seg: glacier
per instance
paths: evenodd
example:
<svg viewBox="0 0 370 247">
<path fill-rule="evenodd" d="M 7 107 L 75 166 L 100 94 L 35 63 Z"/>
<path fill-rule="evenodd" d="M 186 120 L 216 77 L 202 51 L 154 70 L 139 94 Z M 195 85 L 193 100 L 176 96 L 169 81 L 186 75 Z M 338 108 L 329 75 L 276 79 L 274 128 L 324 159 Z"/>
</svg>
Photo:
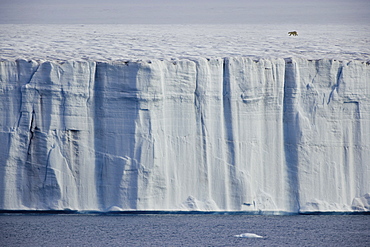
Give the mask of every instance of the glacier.
<svg viewBox="0 0 370 247">
<path fill-rule="evenodd" d="M 370 211 L 370 65 L 364 61 L 341 61 L 330 59 L 311 60 L 304 58 L 255 59 L 243 57 L 166 60 L 110 61 L 106 62 L 88 61 L 0 60 L 0 210 L 76 210 L 81 211 L 166 210 L 281 212 Z"/>
</svg>

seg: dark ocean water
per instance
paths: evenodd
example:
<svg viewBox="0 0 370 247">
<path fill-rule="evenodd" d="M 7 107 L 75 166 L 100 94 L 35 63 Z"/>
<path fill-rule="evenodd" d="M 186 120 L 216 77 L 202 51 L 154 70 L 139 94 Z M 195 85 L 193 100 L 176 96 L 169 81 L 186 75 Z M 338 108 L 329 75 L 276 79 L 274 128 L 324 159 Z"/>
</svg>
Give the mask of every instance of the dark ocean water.
<svg viewBox="0 0 370 247">
<path fill-rule="evenodd" d="M 283 216 L 242 215 L 109 215 L 53 215 L 47 214 L 25 215 L 4 215 L 0 216 L 0 246 L 370 246 L 370 215 L 305 215 Z M 242 233 L 254 233 L 265 237 L 263 238 L 238 238 L 234 236 Z"/>
</svg>

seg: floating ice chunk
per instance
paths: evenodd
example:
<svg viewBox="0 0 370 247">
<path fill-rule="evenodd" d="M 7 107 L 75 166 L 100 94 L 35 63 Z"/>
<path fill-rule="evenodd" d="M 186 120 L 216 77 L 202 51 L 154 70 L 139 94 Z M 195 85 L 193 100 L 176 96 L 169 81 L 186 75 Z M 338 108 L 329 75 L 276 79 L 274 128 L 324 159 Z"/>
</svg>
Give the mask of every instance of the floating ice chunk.
<svg viewBox="0 0 370 247">
<path fill-rule="evenodd" d="M 235 237 L 244 238 L 263 238 L 265 237 L 252 233 L 241 233 L 243 234 L 235 235 L 234 235 Z"/>
</svg>

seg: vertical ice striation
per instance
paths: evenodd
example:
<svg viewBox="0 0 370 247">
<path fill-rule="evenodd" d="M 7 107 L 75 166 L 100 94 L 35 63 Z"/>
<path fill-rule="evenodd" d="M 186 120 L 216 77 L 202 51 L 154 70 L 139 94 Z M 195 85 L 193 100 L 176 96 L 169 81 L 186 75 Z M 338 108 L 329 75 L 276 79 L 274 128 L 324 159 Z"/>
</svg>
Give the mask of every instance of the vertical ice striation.
<svg viewBox="0 0 370 247">
<path fill-rule="evenodd" d="M 16 63 L 1 61 L 1 71 L 8 70 L 13 70 L 13 74 L 1 72 L 2 98 L 1 102 L 4 114 L 0 123 L 1 131 L 1 176 L 2 187 L 1 196 L 2 208 L 19 209 L 35 209 L 96 208 L 95 195 L 95 183 L 92 179 L 94 174 L 90 167 L 93 163 L 94 146 L 88 146 L 95 139 L 91 130 L 93 123 L 93 119 L 91 119 L 89 97 L 92 92 L 90 86 L 94 78 L 94 63 L 82 62 L 66 62 L 62 64 L 47 62 L 38 64 L 32 61 L 17 60 Z"/>
<path fill-rule="evenodd" d="M 369 65 L 360 61 L 285 59 L 254 60 L 241 57 L 164 61 L 159 60 L 118 62 L 41 62 L 21 60 L 13 61 L 0 61 L 0 172 L 0 209 L 32 209 L 117 210 L 211 210 L 286 211 L 291 212 L 369 210 L 370 175 L 370 76 Z"/>
<path fill-rule="evenodd" d="M 369 136 L 370 126 L 369 110 L 370 90 L 369 67 L 366 63 L 357 61 L 347 62 L 326 59 L 315 61 L 300 59 L 288 59 L 286 65 L 284 114 L 286 159 L 290 184 L 297 184 L 297 187 L 290 186 L 291 194 L 296 208 L 302 211 L 313 211 L 350 210 L 352 201 L 356 197 L 360 197 L 366 194 L 370 189 L 369 167 L 370 150 L 370 140 Z"/>
<path fill-rule="evenodd" d="M 285 182 L 285 173 L 282 114 L 283 110 L 284 60 L 263 60 L 255 61 L 245 58 L 229 58 L 225 60 L 223 91 L 223 99 L 224 142 L 223 151 L 225 155 L 224 159 L 227 163 L 226 177 L 229 181 L 228 197 L 230 201 L 227 207 L 236 210 L 282 210 L 286 210 L 287 188 Z M 241 205 L 250 206 L 241 208 Z"/>
</svg>

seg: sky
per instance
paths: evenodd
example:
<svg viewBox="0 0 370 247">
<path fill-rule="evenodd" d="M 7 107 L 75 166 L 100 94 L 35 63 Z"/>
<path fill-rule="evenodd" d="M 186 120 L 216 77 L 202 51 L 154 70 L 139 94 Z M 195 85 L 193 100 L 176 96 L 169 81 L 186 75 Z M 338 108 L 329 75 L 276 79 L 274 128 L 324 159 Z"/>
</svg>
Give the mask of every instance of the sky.
<svg viewBox="0 0 370 247">
<path fill-rule="evenodd" d="M 370 24 L 370 0 L 103 0 L 0 0 L 0 24 L 271 24 L 284 24 L 288 23 L 309 24 Z"/>
</svg>

